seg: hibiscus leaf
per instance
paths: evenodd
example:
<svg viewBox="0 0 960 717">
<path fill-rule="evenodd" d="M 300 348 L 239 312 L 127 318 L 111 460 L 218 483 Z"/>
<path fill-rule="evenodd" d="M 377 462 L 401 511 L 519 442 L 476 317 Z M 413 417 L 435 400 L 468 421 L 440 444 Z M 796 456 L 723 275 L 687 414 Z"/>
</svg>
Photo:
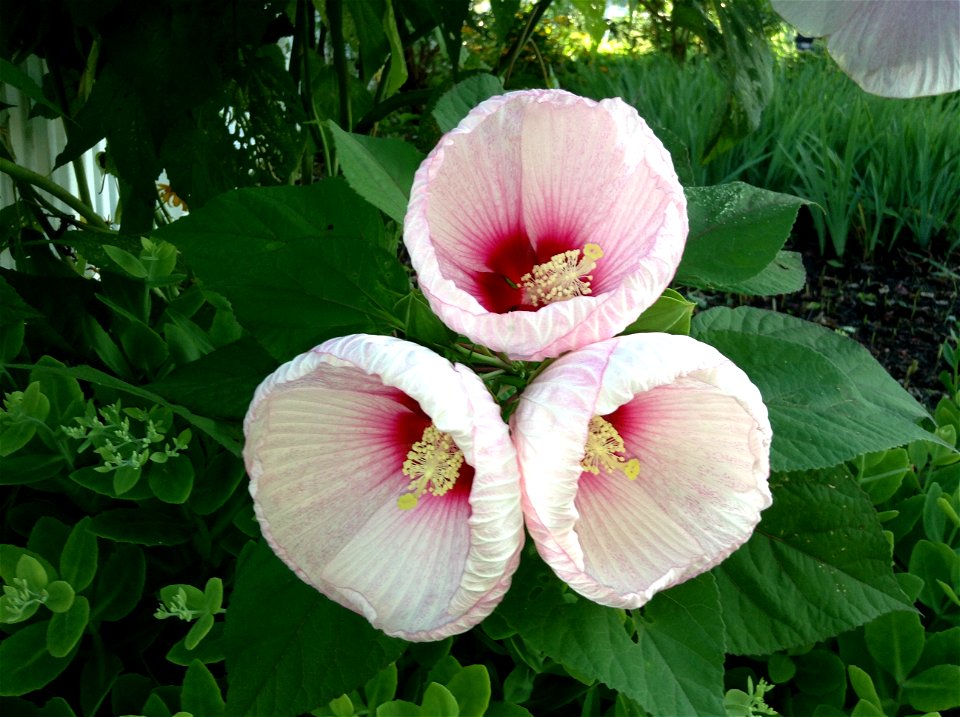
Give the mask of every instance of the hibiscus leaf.
<svg viewBox="0 0 960 717">
<path fill-rule="evenodd" d="M 459 123 L 476 105 L 492 96 L 502 93 L 503 89 L 502 81 L 494 75 L 486 74 L 478 74 L 470 77 L 457 84 L 438 100 L 432 114 L 442 132 L 447 132 L 456 127 Z"/>
<path fill-rule="evenodd" d="M 871 502 L 845 467 L 818 472 L 783 475 L 773 483 L 773 505 L 765 511 L 753 538 L 713 571 L 718 583 L 729 652 L 736 654 L 761 655 L 822 640 L 868 622 L 888 612 L 913 609 L 910 600 L 901 590 L 892 572 L 890 550 Z"/>
<path fill-rule="evenodd" d="M 239 189 L 217 197 L 188 216 L 158 230 L 157 236 L 176 245 L 204 284 L 229 298 L 238 320 L 277 360 L 285 360 L 333 336 L 359 332 L 382 333 L 403 325 L 391 312 L 398 299 L 410 290 L 407 274 L 397 259 L 383 250 L 383 224 L 378 212 L 347 187 L 341 179 L 329 179 L 313 185 Z"/>
<path fill-rule="evenodd" d="M 727 291 L 745 295 L 762 296 L 772 296 L 800 291 L 804 287 L 806 280 L 806 273 L 803 263 L 803 259 L 801 253 L 790 251 L 780 251 L 775 259 L 759 273 L 741 282 L 734 283 L 727 286 Z"/>
<path fill-rule="evenodd" d="M 807 201 L 791 195 L 777 193 L 736 182 L 728 184 L 705 187 L 687 187 L 684 191 L 687 200 L 690 229 L 684 253 L 676 277 L 677 283 L 698 288 L 750 291 L 747 280 L 760 275 L 772 263 L 778 261 L 781 248 L 788 237 L 800 207 Z"/>
<path fill-rule="evenodd" d="M 246 547 L 239 560 L 236 580 L 227 614 L 225 631 L 228 683 L 227 714 L 260 715 L 300 714 L 360 687 L 403 652 L 406 642 L 385 636 L 361 617 L 337 605 L 304 583 L 277 558 L 264 543 Z"/>
<path fill-rule="evenodd" d="M 415 172 L 425 157 L 415 147 L 401 140 L 393 138 L 379 138 L 346 132 L 331 120 L 327 123 L 333 136 L 344 175 L 352 188 L 365 199 L 402 225 Z"/>
<path fill-rule="evenodd" d="M 854 341 L 818 325 L 779 313 L 745 307 L 734 309 L 718 307 L 696 315 L 693 324 L 693 337 L 712 345 L 743 369 L 760 390 L 768 409 L 774 435 L 771 452 L 771 467 L 777 471 L 806 470 L 830 467 L 867 452 L 884 450 L 918 440 L 937 440 L 915 423 L 928 414 L 883 368 L 866 349 Z"/>
<path fill-rule="evenodd" d="M 535 649 L 543 652 L 580 677 L 596 679 L 641 704 L 650 715 L 722 714 L 723 660 L 723 626 L 720 616 L 716 583 L 710 575 L 702 576 L 658 595 L 633 617 L 636 634 L 632 637 L 625 621 L 631 619 L 622 611 L 601 606 L 563 591 L 563 586 L 537 557 L 525 554 L 514 584 L 497 612 Z"/>
</svg>

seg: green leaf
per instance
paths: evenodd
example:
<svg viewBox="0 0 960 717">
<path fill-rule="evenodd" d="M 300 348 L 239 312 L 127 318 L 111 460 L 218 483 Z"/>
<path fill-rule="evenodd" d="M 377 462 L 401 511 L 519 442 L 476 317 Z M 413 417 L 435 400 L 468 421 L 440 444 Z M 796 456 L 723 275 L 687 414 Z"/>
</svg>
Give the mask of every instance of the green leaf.
<svg viewBox="0 0 960 717">
<path fill-rule="evenodd" d="M 595 679 L 637 701 L 652 715 L 722 714 L 723 658 L 723 626 L 717 600 L 717 589 L 711 575 L 701 576 L 655 596 L 635 621 L 636 634 L 633 640 L 625 627 L 623 611 L 604 607 L 574 596 L 536 556 L 528 553 L 524 556 L 511 588 L 497 612 L 518 631 L 528 645 L 543 652 L 580 678 Z"/>
<path fill-rule="evenodd" d="M 161 379 L 144 387 L 175 404 L 183 406 L 200 415 L 226 419 L 242 419 L 252 398 L 254 390 L 264 378 L 276 368 L 276 360 L 251 338 L 244 338 L 217 349 L 206 355 L 179 367 Z"/>
<path fill-rule="evenodd" d="M 77 596 L 68 610 L 54 614 L 49 621 L 46 636 L 48 650 L 53 657 L 67 657 L 80 640 L 89 621 L 90 613 L 89 601 L 84 596 Z"/>
<path fill-rule="evenodd" d="M 55 697 L 47 702 L 36 717 L 76 717 L 76 713 L 65 699 L 61 697 Z"/>
<path fill-rule="evenodd" d="M 41 356 L 30 373 L 30 381 L 39 381 L 43 394 L 50 400 L 50 411 L 46 420 L 51 429 L 55 429 L 64 424 L 68 424 L 73 417 L 82 414 L 85 404 L 85 399 L 78 382 L 72 377 L 45 370 L 48 366 L 55 369 L 64 368 L 63 363 L 49 356 Z"/>
<path fill-rule="evenodd" d="M 960 707 L 960 666 L 954 665 L 937 665 L 911 678 L 903 685 L 905 701 L 917 710 L 927 712 L 944 711 Z"/>
<path fill-rule="evenodd" d="M 757 129 L 760 125 L 761 113 L 773 94 L 773 56 L 765 34 L 763 14 L 756 11 L 754 5 L 716 2 L 709 4 L 719 19 L 721 33 L 718 39 L 714 26 L 707 21 L 709 27 L 702 37 L 710 53 L 722 60 L 719 64 L 727 82 L 726 106 L 722 112 L 716 114 L 701 162 L 706 164 L 733 147 L 744 137 Z"/>
<path fill-rule="evenodd" d="M 924 629 L 916 612 L 893 612 L 878 618 L 865 626 L 865 637 L 868 650 L 876 662 L 893 676 L 898 684 L 902 684 L 919 660 L 924 648 Z"/>
<path fill-rule="evenodd" d="M 50 406 L 49 400 L 42 394 L 40 383 L 34 380 L 24 391 L 12 393 L 4 402 L 8 410 L 0 412 L 0 457 L 6 457 L 19 450 L 31 440 L 49 412 Z"/>
<path fill-rule="evenodd" d="M 225 704 L 220 692 L 220 689 L 214 677 L 202 662 L 194 660 L 188 668 L 184 680 L 181 696 L 181 706 L 183 710 L 193 715 L 208 717 L 218 717 L 225 713 Z"/>
<path fill-rule="evenodd" d="M 127 273 L 135 278 L 142 279 L 148 277 L 148 272 L 140 260 L 132 254 L 118 247 L 104 244 L 102 247 L 106 254 L 119 266 Z"/>
<path fill-rule="evenodd" d="M 114 469 L 112 484 L 113 491 L 116 496 L 120 496 L 132 490 L 137 484 L 141 476 L 141 468 L 129 465 L 124 465 Z"/>
<path fill-rule="evenodd" d="M 790 657 L 781 653 L 775 653 L 769 657 L 767 664 L 767 671 L 771 682 L 775 684 L 779 684 L 787 682 L 793 678 L 796 673 L 796 664 Z"/>
<path fill-rule="evenodd" d="M 861 486 L 870 496 L 873 503 L 878 504 L 882 503 L 893 496 L 899 488 L 907 474 L 911 471 L 911 463 L 906 450 L 902 448 L 898 448 L 882 452 L 871 454 L 865 454 L 857 459 L 857 477 Z"/>
<path fill-rule="evenodd" d="M 46 590 L 48 594 L 45 604 L 53 613 L 63 613 L 70 609 L 74 601 L 75 593 L 70 584 L 62 580 L 56 580 L 47 585 Z"/>
<path fill-rule="evenodd" d="M 246 475 L 245 469 L 242 460 L 226 451 L 222 451 L 209 461 L 204 471 L 199 477 L 189 498 L 189 505 L 193 511 L 199 515 L 208 515 L 222 506 L 230 497 L 234 495 L 237 487 Z"/>
<path fill-rule="evenodd" d="M 724 290 L 758 276 L 779 258 L 781 248 L 788 237 L 800 207 L 808 202 L 795 196 L 773 192 L 738 182 L 707 187 L 689 187 L 684 190 L 687 199 L 690 230 L 682 259 L 676 275 L 676 282 L 689 286 Z"/>
<path fill-rule="evenodd" d="M 696 304 L 685 299 L 680 293 L 668 288 L 659 298 L 622 332 L 624 335 L 642 332 L 659 332 L 686 335 L 690 332 L 692 315 Z"/>
<path fill-rule="evenodd" d="M 194 484 L 194 470 L 189 458 L 181 457 L 169 459 L 162 463 L 150 465 L 147 470 L 149 486 L 157 498 L 164 502 L 172 504 L 181 504 L 187 502 Z"/>
<path fill-rule="evenodd" d="M 85 661 L 80 677 L 80 706 L 84 715 L 94 715 L 109 693 L 117 678 L 123 670 L 123 664 L 116 654 L 106 647 L 103 640 L 94 640 L 92 649 L 85 652 Z"/>
<path fill-rule="evenodd" d="M 62 368 L 44 365 L 43 370 L 89 382 L 95 385 L 122 392 L 171 409 L 173 413 L 181 417 L 208 435 L 236 455 L 240 455 L 240 444 L 237 438 L 217 422 L 203 416 L 196 415 L 185 407 L 170 403 L 160 395 L 131 384 L 116 377 L 88 366 L 66 367 Z M 30 366 L 13 365 L 12 368 L 35 368 Z"/>
<path fill-rule="evenodd" d="M 48 574 L 43 565 L 35 558 L 30 555 L 24 553 L 19 558 L 16 564 L 16 577 L 26 581 L 31 590 L 36 591 L 40 591 L 46 587 L 49 579 Z"/>
<path fill-rule="evenodd" d="M 158 235 L 176 245 L 206 286 L 224 295 L 232 304 L 237 318 L 277 360 L 286 360 L 333 336 L 360 331 L 378 333 L 400 326 L 391 309 L 409 288 L 407 273 L 396 258 L 380 249 L 383 226 L 378 212 L 339 180 L 329 179 L 313 185 L 243 189 L 223 194 L 188 216 L 158 230 Z"/>
<path fill-rule="evenodd" d="M 459 717 L 460 713 L 456 698 L 446 687 L 435 682 L 429 684 L 425 691 L 421 705 L 421 714 L 429 715 L 432 717 Z"/>
<path fill-rule="evenodd" d="M 42 89 L 31 77 L 4 58 L 0 58 L 0 83 L 8 84 L 17 89 L 35 102 L 45 107 L 51 111 L 58 117 L 63 116 L 63 111 L 46 97 Z"/>
<path fill-rule="evenodd" d="M 821 640 L 862 624 L 891 611 L 913 609 L 909 600 L 904 596 L 892 574 L 889 547 L 870 502 L 844 468 L 781 476 L 772 483 L 774 500 L 749 541 L 714 570 L 719 589 L 729 653 L 760 655 Z"/>
<path fill-rule="evenodd" d="M 860 699 L 851 712 L 851 717 L 885 717 L 885 714 L 881 708 L 866 700 Z M 817 712 L 817 717 L 821 714 L 819 708 Z M 844 714 L 840 709 L 839 714 Z"/>
<path fill-rule="evenodd" d="M 403 641 L 386 637 L 361 617 L 332 602 L 304 583 L 276 557 L 265 544 L 249 545 L 239 560 L 236 579 L 226 620 L 228 703 L 228 714 L 267 715 L 300 713 L 357 688 L 400 655 L 404 647 Z"/>
<path fill-rule="evenodd" d="M 189 541 L 192 535 L 193 526 L 182 518 L 178 517 L 171 513 L 147 508 L 120 508 L 102 512 L 93 519 L 90 529 L 97 536 L 118 542 L 124 542 L 150 546 L 163 545 L 177 545 Z"/>
<path fill-rule="evenodd" d="M 186 638 L 178 642 L 167 652 L 166 659 L 170 662 L 183 666 L 189 666 L 195 659 L 205 664 L 221 662 L 225 660 L 225 643 L 223 635 L 224 623 L 215 623 L 210 631 L 202 641 L 193 650 L 187 649 L 185 642 Z"/>
<path fill-rule="evenodd" d="M 343 172 L 350 186 L 362 197 L 382 211 L 399 224 L 403 224 L 414 174 L 425 156 L 414 147 L 402 140 L 391 138 L 378 138 L 346 132 L 330 119 L 328 125 L 336 143 L 337 155 Z"/>
<path fill-rule="evenodd" d="M 71 663 L 72 655 L 65 657 L 53 657 L 47 649 L 47 622 L 43 621 L 30 624 L 10 635 L 6 636 L 0 644 L 0 665 L 4 665 L 0 672 L 0 696 L 21 696 L 42 688 L 56 678 Z"/>
<path fill-rule="evenodd" d="M 41 481 L 55 476 L 69 467 L 62 455 L 48 454 L 32 454 L 34 455 L 0 456 L 0 485 L 22 485 Z"/>
<path fill-rule="evenodd" d="M 486 667 L 482 665 L 471 665 L 464 668 L 446 683 L 446 687 L 455 699 L 458 706 L 460 717 L 483 717 L 489 704 L 491 696 L 491 690 L 490 677 Z"/>
<path fill-rule="evenodd" d="M 209 613 L 205 613 L 194 623 L 185 638 L 184 645 L 187 650 L 195 650 L 197 647 L 210 631 L 214 624 L 214 616 Z"/>
<path fill-rule="evenodd" d="M 715 347 L 744 370 L 760 390 L 769 411 L 774 436 L 771 451 L 771 468 L 778 471 L 802 470 L 828 467 L 870 451 L 880 451 L 932 436 L 914 423 L 927 416 L 923 407 L 892 378 L 864 347 L 849 339 L 817 325 L 778 313 L 745 307 L 734 309 L 718 307 L 696 315 L 693 324 L 693 336 Z"/>
<path fill-rule="evenodd" d="M 223 584 L 221 579 L 217 577 L 211 577 L 206 583 L 204 589 L 204 609 L 212 614 L 216 614 L 221 610 L 223 597 Z"/>
<path fill-rule="evenodd" d="M 824 649 L 815 649 L 797 657 L 797 673 L 794 679 L 794 683 L 802 692 L 817 697 L 819 702 L 833 705 L 837 707 L 843 706 L 846 689 L 846 671 L 844 663 L 836 653 Z"/>
<path fill-rule="evenodd" d="M 535 717 L 530 711 L 519 705 L 508 702 L 492 702 L 490 705 L 485 717 Z M 644 713 L 636 712 L 637 717 L 644 717 Z M 621 697 L 618 694 L 618 703 Z"/>
<path fill-rule="evenodd" d="M 479 74 L 470 77 L 457 84 L 450 90 L 440 97 L 432 113 L 441 131 L 445 133 L 456 127 L 459 123 L 476 105 L 492 96 L 502 94 L 504 90 L 502 82 L 498 77 L 490 74 Z"/>
<path fill-rule="evenodd" d="M 120 620 L 131 612 L 140 602 L 144 587 L 146 567 L 142 550 L 137 546 L 126 544 L 115 544 L 114 549 L 98 572 L 92 603 L 93 614 L 91 618 L 95 620 L 112 621 Z"/>
<path fill-rule="evenodd" d="M 423 714 L 419 706 L 413 703 L 400 700 L 396 700 L 382 704 L 376 709 L 376 717 L 421 717 Z"/>
<path fill-rule="evenodd" d="M 860 700 L 865 701 L 882 711 L 882 703 L 872 679 L 868 673 L 856 665 L 850 664 L 847 669 L 850 683 Z M 908 614 L 906 613 L 894 613 L 897 614 Z"/>
<path fill-rule="evenodd" d="M 947 607 L 948 599 L 942 588 L 938 586 L 937 581 L 941 581 L 948 585 L 957 585 L 960 581 L 960 557 L 946 544 L 939 542 L 935 543 L 927 540 L 919 540 L 914 546 L 909 559 L 909 572 L 925 581 L 918 599 L 939 614 Z"/>
<path fill-rule="evenodd" d="M 801 254 L 793 251 L 779 251 L 775 259 L 757 274 L 745 280 L 728 284 L 725 290 L 732 293 L 759 296 L 769 296 L 785 294 L 800 291 L 806 283 L 806 272 Z"/>
<path fill-rule="evenodd" d="M 403 317 L 405 328 L 405 338 L 436 349 L 441 352 L 448 348 L 456 336 L 432 311 L 422 293 L 418 290 L 412 290 L 405 297 L 398 302 L 396 309 L 399 316 Z"/>
<path fill-rule="evenodd" d="M 372 712 L 376 710 L 378 706 L 391 700 L 395 697 L 398 684 L 398 671 L 395 663 L 390 663 L 382 669 L 364 685 L 364 693 L 367 709 Z"/>
</svg>

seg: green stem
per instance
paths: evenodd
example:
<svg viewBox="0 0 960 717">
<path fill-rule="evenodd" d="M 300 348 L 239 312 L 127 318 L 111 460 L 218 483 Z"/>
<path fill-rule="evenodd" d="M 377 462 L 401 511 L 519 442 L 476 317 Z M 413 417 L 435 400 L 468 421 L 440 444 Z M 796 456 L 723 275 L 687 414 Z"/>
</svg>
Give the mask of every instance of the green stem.
<svg viewBox="0 0 960 717">
<path fill-rule="evenodd" d="M 349 89 L 349 78 L 346 57 L 346 45 L 343 30 L 343 0 L 328 0 L 326 7 L 330 28 L 334 70 L 338 81 L 339 101 L 339 107 L 338 124 L 346 131 L 352 131 Z"/>
<path fill-rule="evenodd" d="M 491 354 L 485 349 L 479 350 L 474 346 L 468 348 L 460 344 L 454 344 L 453 348 L 468 358 L 469 361 L 473 361 L 487 365 L 494 366 L 509 371 L 513 370 L 511 364 L 499 357 Z"/>
<path fill-rule="evenodd" d="M 0 158 L 0 171 L 18 181 L 25 182 L 48 193 L 65 204 L 82 217 L 93 227 L 109 231 L 110 227 L 104 220 L 81 201 L 47 177 L 19 165 L 4 158 Z"/>
<path fill-rule="evenodd" d="M 374 124 L 396 110 L 403 107 L 428 102 L 434 94 L 434 90 L 413 90 L 393 95 L 376 105 L 359 119 L 353 132 L 360 134 L 367 134 L 373 128 Z"/>
<path fill-rule="evenodd" d="M 299 83 L 301 100 L 306 116 L 317 118 L 312 95 L 312 80 L 310 71 L 309 54 L 314 51 L 310 41 L 312 33 L 311 15 L 313 11 L 313 5 L 305 0 L 298 0 L 296 26 L 294 33 L 294 50 L 291 60 L 291 74 Z M 313 182 L 314 159 L 315 155 L 309 151 L 304 153 L 301 166 L 301 183 L 305 185 Z M 319 148 L 322 143 L 322 130 L 319 125 L 307 123 L 315 146 Z"/>
<path fill-rule="evenodd" d="M 505 84 L 509 79 L 516 61 L 523 47 L 532 34 L 535 27 L 553 0 L 540 0 L 530 12 L 528 19 L 521 33 L 512 46 L 506 55 L 506 62 L 501 61 L 497 69 L 499 74 L 505 65 L 506 69 L 503 75 Z"/>
</svg>

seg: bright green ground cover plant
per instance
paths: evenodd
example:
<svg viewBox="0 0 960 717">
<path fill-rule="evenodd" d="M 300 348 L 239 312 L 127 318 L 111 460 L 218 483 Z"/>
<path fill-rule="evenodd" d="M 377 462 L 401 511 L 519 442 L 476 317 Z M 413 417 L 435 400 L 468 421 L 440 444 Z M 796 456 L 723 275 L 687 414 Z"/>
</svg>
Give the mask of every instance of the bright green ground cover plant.
<svg viewBox="0 0 960 717">
<path fill-rule="evenodd" d="M 537 369 L 529 362 L 504 360 L 458 338 L 434 316 L 398 255 L 399 223 L 420 154 L 410 144 L 353 133 L 318 124 L 345 176 L 305 186 L 251 187 L 218 193 L 220 178 L 194 179 L 190 216 L 162 228 L 110 233 L 89 223 L 58 234 L 33 214 L 28 196 L 8 216 L 17 269 L 0 271 L 0 333 L 4 401 L 0 421 L 0 479 L 6 485 L 0 570 L 3 579 L 0 708 L 12 714 L 37 715 L 331 715 L 662 715 L 765 714 L 772 703 L 782 714 L 909 714 L 954 709 L 957 623 L 957 347 L 947 345 L 946 398 L 930 416 L 860 346 L 820 327 L 768 311 L 716 308 L 697 313 L 682 294 L 688 287 L 774 295 L 798 289 L 804 283 L 800 261 L 781 249 L 803 200 L 738 184 L 686 189 L 691 236 L 674 284 L 625 331 L 692 335 L 734 359 L 760 389 L 773 425 L 771 505 L 748 543 L 713 570 L 658 594 L 640 609 L 608 608 L 577 595 L 527 545 L 512 586 L 496 610 L 471 631 L 434 642 L 409 643 L 386 635 L 300 581 L 266 546 L 254 517 L 242 461 L 240 424 L 255 388 L 279 363 L 331 337 L 360 332 L 397 335 L 490 375 L 487 383 L 506 406 Z M 422 134 L 435 136 L 455 126 L 467 110 L 502 88 L 495 76 L 477 75 L 441 97 L 419 123 Z M 278 167 L 265 160 L 259 184 Z M 118 125 L 112 140 L 130 152 Z"/>
</svg>

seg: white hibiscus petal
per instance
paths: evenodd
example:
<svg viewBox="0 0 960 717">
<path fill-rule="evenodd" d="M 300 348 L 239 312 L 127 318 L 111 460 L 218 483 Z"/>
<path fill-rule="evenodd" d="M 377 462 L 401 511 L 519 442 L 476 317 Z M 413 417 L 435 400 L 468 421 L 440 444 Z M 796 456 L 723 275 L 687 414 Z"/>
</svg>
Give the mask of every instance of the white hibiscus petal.
<svg viewBox="0 0 960 717">
<path fill-rule="evenodd" d="M 469 629 L 489 614 L 505 593 L 517 564 L 523 537 L 519 498 L 519 478 L 514 449 L 498 409 L 478 377 L 419 346 L 389 337 L 359 335 L 332 340 L 282 366 L 259 386 L 245 420 L 246 445 L 244 450 L 257 516 L 269 545 L 299 576 L 329 597 L 362 614 L 385 632 L 412 640 L 435 640 Z M 424 428 L 432 424 L 453 438 L 468 464 L 460 469 L 462 481 L 473 471 L 468 494 L 462 484 L 443 496 L 423 495 L 414 509 L 401 510 L 396 501 L 407 492 L 410 478 L 402 473 L 403 461 Z"/>
<path fill-rule="evenodd" d="M 542 557 L 574 589 L 598 603 L 622 607 L 639 607 L 657 592 L 711 568 L 748 539 L 770 499 L 768 487 L 770 428 L 760 394 L 739 369 L 710 347 L 688 338 L 658 334 L 641 334 L 609 340 L 562 357 L 541 374 L 522 397 L 511 424 L 521 466 L 525 516 Z M 632 481 L 623 470 L 588 473 L 582 467 L 585 441 L 593 416 L 607 418 L 622 439 L 621 465 L 634 458 L 639 464 L 639 475 Z"/>
</svg>

